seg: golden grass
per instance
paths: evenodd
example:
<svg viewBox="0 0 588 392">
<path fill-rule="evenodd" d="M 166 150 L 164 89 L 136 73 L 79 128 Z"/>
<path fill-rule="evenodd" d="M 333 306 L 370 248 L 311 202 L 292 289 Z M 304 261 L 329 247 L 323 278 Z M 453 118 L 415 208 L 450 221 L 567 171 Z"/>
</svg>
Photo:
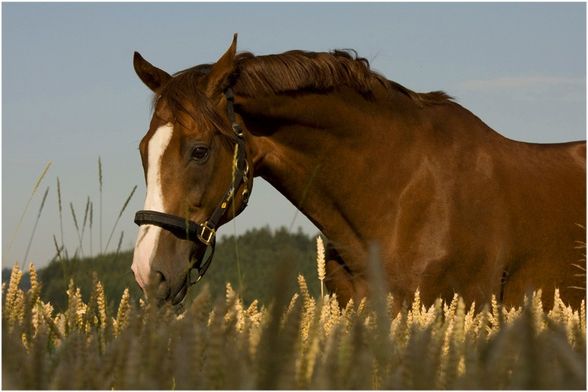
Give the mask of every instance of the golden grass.
<svg viewBox="0 0 588 392">
<path fill-rule="evenodd" d="M 55 313 L 51 305 L 42 301 L 35 271 L 31 266 L 31 289 L 25 292 L 17 287 L 23 273 L 15 266 L 8 284 L 3 290 L 3 389 L 282 389 L 437 389 L 441 388 L 476 389 L 585 389 L 585 304 L 577 310 L 566 307 L 556 292 L 553 310 L 543 312 L 539 293 L 532 294 L 521 308 L 505 309 L 494 302 L 480 311 L 467 307 L 458 295 L 449 303 L 438 300 L 428 309 L 421 302 L 417 292 L 413 303 L 396 314 L 391 313 L 392 298 L 377 305 L 365 300 L 340 309 L 334 296 L 327 296 L 318 301 L 310 296 L 304 278 L 298 277 L 299 290 L 291 299 L 276 289 L 276 301 L 266 308 L 254 303 L 247 307 L 229 284 L 224 298 L 212 298 L 208 290 L 203 290 L 181 315 L 177 315 L 171 307 L 158 308 L 142 301 L 135 307 L 126 290 L 115 314 L 108 314 L 102 286 L 98 280 L 87 303 L 73 281 L 68 288 L 68 309 L 63 313 Z"/>
</svg>

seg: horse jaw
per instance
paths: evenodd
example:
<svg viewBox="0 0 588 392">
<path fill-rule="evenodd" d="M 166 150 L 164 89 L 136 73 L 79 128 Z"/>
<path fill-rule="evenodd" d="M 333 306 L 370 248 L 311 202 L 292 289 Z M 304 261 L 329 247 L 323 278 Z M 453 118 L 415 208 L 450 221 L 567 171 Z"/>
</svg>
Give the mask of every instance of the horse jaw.
<svg viewBox="0 0 588 392">
<path fill-rule="evenodd" d="M 164 208 L 162 187 L 161 180 L 161 160 L 168 146 L 173 134 L 173 125 L 169 123 L 160 127 L 155 131 L 150 140 L 148 145 L 147 192 L 144 209 L 162 212 L 166 212 Z M 139 285 L 144 290 L 149 283 L 152 263 L 156 254 L 162 228 L 151 225 L 145 225 L 140 227 L 134 251 L 133 260 L 131 268 Z"/>
</svg>

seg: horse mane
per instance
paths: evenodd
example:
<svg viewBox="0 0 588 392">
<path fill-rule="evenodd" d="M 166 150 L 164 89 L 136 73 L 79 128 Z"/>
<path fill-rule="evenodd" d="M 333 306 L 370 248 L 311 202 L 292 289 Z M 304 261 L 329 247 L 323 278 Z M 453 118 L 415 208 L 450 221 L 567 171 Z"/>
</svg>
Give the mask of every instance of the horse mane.
<svg viewBox="0 0 588 392">
<path fill-rule="evenodd" d="M 396 91 L 405 95 L 420 105 L 446 103 L 453 99 L 444 92 L 438 91 L 426 93 L 417 93 L 395 82 L 391 81 L 371 70 L 367 59 L 358 56 L 356 50 L 335 50 L 331 52 L 311 52 L 295 50 L 280 54 L 259 56 L 246 52 L 238 54 L 236 58 L 237 67 L 230 82 L 241 93 L 249 95 L 262 95 L 309 91 L 325 92 L 341 86 L 346 86 L 352 88 L 365 97 L 372 97 L 375 86 L 379 85 L 390 91 Z"/>
<path fill-rule="evenodd" d="M 373 97 L 374 89 L 379 86 L 390 91 L 398 92 L 408 97 L 419 106 L 451 102 L 452 98 L 442 91 L 436 91 L 425 93 L 417 93 L 371 70 L 368 60 L 358 56 L 355 50 L 335 50 L 331 52 L 313 52 L 294 50 L 280 54 L 257 56 L 249 52 L 238 53 L 235 60 L 236 64 L 234 72 L 226 82 L 227 86 L 233 86 L 239 93 L 252 96 L 290 93 L 306 91 L 327 92 L 337 87 L 346 86 L 354 89 L 366 98 Z M 165 96 L 175 111 L 187 113 L 196 120 L 201 120 L 200 116 L 196 116 L 192 108 L 183 107 L 182 102 L 198 100 L 198 110 L 206 112 L 205 116 L 218 127 L 222 121 L 198 88 L 198 82 L 212 69 L 212 64 L 202 64 L 175 73 L 170 81 L 159 94 L 154 95 L 153 108 L 160 96 Z"/>
</svg>

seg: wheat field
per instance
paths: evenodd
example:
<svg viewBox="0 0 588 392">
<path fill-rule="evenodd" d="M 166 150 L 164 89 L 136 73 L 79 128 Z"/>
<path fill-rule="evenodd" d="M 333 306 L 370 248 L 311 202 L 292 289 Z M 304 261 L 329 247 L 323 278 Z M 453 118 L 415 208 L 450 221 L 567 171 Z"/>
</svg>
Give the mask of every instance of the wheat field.
<svg viewBox="0 0 588 392">
<path fill-rule="evenodd" d="M 179 313 L 170 307 L 158 308 L 142 301 L 134 305 L 125 290 L 115 314 L 108 314 L 102 286 L 98 281 L 88 301 L 84 302 L 73 280 L 67 290 L 68 308 L 62 313 L 55 313 L 51 304 L 41 301 L 35 269 L 30 266 L 31 288 L 25 292 L 17 287 L 23 272 L 14 266 L 10 281 L 3 288 L 3 389 L 399 389 L 585 389 L 585 304 L 578 311 L 564 306 L 557 293 L 553 310 L 543 312 L 539 292 L 529 297 L 521 308 L 505 309 L 494 302 L 480 311 L 466 307 L 458 295 L 448 304 L 439 300 L 429 309 L 422 305 L 417 294 L 413 303 L 396 314 L 391 313 L 393 299 L 372 303 L 365 301 L 340 309 L 334 296 L 310 297 L 304 278 L 298 276 L 298 292 L 288 299 L 277 290 L 275 301 L 268 307 L 261 307 L 255 301 L 246 307 L 232 287 L 227 285 L 225 298 L 212 298 L 208 290 L 203 290 L 183 312 Z"/>
</svg>

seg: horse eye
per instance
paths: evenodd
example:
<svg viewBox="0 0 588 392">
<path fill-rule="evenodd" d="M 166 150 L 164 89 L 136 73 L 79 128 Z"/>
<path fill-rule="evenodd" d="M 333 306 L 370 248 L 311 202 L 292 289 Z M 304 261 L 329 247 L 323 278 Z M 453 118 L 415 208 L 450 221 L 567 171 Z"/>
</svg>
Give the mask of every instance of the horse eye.
<svg viewBox="0 0 588 392">
<path fill-rule="evenodd" d="M 208 147 L 204 146 L 197 146 L 192 150 L 191 157 L 192 159 L 197 161 L 201 161 L 205 160 L 208 156 Z"/>
</svg>

